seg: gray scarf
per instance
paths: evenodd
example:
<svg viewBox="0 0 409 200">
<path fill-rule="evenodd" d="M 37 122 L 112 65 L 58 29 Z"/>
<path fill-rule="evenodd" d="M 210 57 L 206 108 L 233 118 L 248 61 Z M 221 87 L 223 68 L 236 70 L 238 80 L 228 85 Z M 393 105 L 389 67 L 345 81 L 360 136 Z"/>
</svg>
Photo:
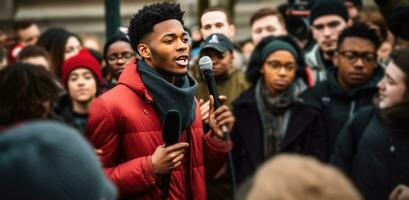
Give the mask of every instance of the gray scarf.
<svg viewBox="0 0 409 200">
<path fill-rule="evenodd" d="M 166 114 L 169 110 L 174 109 L 179 111 L 181 115 L 181 124 L 182 130 L 186 129 L 193 122 L 195 118 L 195 96 L 197 88 L 197 84 L 196 81 L 186 74 L 178 76 L 176 78 L 175 84 L 170 83 L 159 75 L 158 73 L 143 60 L 142 59 L 138 61 L 138 68 L 141 75 L 142 80 L 148 90 L 153 97 L 154 102 L 156 110 L 162 122 L 163 122 Z"/>
<path fill-rule="evenodd" d="M 263 134 L 263 140 L 264 158 L 267 159 L 276 153 L 280 151 L 280 145 L 285 135 L 291 113 L 291 109 L 288 109 L 295 100 L 298 92 L 296 87 L 294 83 L 285 91 L 277 97 L 272 97 L 272 93 L 265 85 L 264 78 L 260 78 L 256 84 L 255 93 L 255 97 L 260 117 L 262 122 Z"/>
</svg>

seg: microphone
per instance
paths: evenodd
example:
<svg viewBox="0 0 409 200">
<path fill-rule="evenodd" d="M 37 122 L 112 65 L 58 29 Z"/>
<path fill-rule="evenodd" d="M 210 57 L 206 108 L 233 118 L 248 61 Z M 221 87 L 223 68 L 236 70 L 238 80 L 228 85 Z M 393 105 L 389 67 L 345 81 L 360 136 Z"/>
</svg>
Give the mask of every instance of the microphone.
<svg viewBox="0 0 409 200">
<path fill-rule="evenodd" d="M 167 112 L 164 119 L 164 122 L 162 134 L 162 138 L 165 144 L 165 146 L 169 146 L 174 144 L 178 142 L 180 137 L 181 131 L 181 115 L 179 111 L 177 110 L 172 109 Z"/>
<path fill-rule="evenodd" d="M 172 110 L 167 111 L 166 115 L 165 115 L 163 128 L 162 133 L 162 138 L 165 144 L 165 146 L 169 146 L 174 144 L 178 142 L 180 138 L 181 132 L 181 115 L 179 111 L 177 110 L 172 109 Z M 169 192 L 170 180 L 171 174 L 170 173 L 163 176 L 162 195 L 162 200 L 167 200 L 169 196 Z"/>
<path fill-rule="evenodd" d="M 219 100 L 219 96 L 217 90 L 215 81 L 213 73 L 213 64 L 211 58 L 208 56 L 204 56 L 200 58 L 199 63 L 199 67 L 201 70 L 205 78 L 208 87 L 209 93 L 213 96 L 214 100 L 214 106 L 216 110 L 221 105 Z M 221 128 L 222 130 L 224 139 L 227 140 L 229 136 L 227 127 L 224 124 Z"/>
<path fill-rule="evenodd" d="M 209 92 L 214 98 L 214 106 L 216 110 L 219 106 L 220 108 L 220 103 L 218 94 L 214 77 L 213 70 L 213 64 L 211 58 L 208 56 L 204 56 L 200 58 L 199 63 L 199 67 L 201 70 L 206 80 Z M 232 190 L 232 194 L 233 199 L 237 199 L 235 197 L 236 184 L 236 180 L 234 167 L 233 156 L 231 151 L 229 151 L 228 154 L 228 168 L 231 180 Z M 223 124 L 221 128 L 222 129 L 224 140 L 229 140 L 229 136 L 227 127 Z"/>
</svg>

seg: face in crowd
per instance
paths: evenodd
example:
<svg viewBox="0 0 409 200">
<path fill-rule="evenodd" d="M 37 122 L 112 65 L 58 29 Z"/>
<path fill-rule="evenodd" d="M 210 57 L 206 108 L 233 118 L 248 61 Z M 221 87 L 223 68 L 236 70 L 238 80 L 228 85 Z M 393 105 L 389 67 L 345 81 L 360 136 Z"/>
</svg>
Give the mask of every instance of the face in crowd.
<svg viewBox="0 0 409 200">
<path fill-rule="evenodd" d="M 205 49 L 201 54 L 201 56 L 209 56 L 211 59 L 213 63 L 213 72 L 214 76 L 218 76 L 227 75 L 229 72 L 233 67 L 233 53 L 228 51 L 223 53 L 217 51 L 213 49 Z"/>
<path fill-rule="evenodd" d="M 311 28 L 312 30 L 313 36 L 320 48 L 324 53 L 328 53 L 333 52 L 337 49 L 337 41 L 338 37 L 342 31 L 343 30 L 347 27 L 347 24 L 343 18 L 337 15 L 324 15 L 314 20 L 314 21 Z"/>
<path fill-rule="evenodd" d="M 187 73 L 188 62 L 189 58 L 189 51 L 188 36 L 184 29 L 182 25 L 177 19 L 171 19 L 173 20 L 168 20 L 158 23 L 153 26 L 153 32 L 144 38 L 138 46 L 138 50 L 139 54 L 143 57 L 145 61 L 163 76 L 169 80 L 168 78 L 172 78 L 176 75 L 181 75 Z"/>
<path fill-rule="evenodd" d="M 406 81 L 407 78 L 404 72 L 392 61 L 388 65 L 386 69 L 384 78 L 378 83 L 379 93 L 379 107 L 382 109 L 389 108 L 408 100 L 408 96 L 407 92 Z"/>
<path fill-rule="evenodd" d="M 263 75 L 265 83 L 268 89 L 276 96 L 280 94 L 288 88 L 291 84 L 295 78 L 296 71 L 297 67 L 296 60 L 293 55 L 289 52 L 284 50 L 279 50 L 270 54 L 266 59 L 262 67 L 261 72 Z"/>
<path fill-rule="evenodd" d="M 67 40 L 65 47 L 64 56 L 64 60 L 68 60 L 67 59 L 72 57 L 78 54 L 82 47 L 82 46 L 78 38 L 74 36 L 70 36 Z"/>
<path fill-rule="evenodd" d="M 358 37 L 347 37 L 341 44 L 333 59 L 334 64 L 338 67 L 338 72 L 337 77 L 338 81 L 342 88 L 346 90 L 360 86 L 368 82 L 371 78 L 377 65 L 377 53 L 376 55 L 377 50 L 375 46 L 371 40 Z"/>
<path fill-rule="evenodd" d="M 32 25 L 25 29 L 18 30 L 16 33 L 19 40 L 24 46 L 31 45 L 37 44 L 36 43 L 41 34 L 39 29 L 37 25 L 36 24 L 32 24 Z"/>
<path fill-rule="evenodd" d="M 227 17 L 225 13 L 221 11 L 211 11 L 203 14 L 201 18 L 201 31 L 203 38 L 207 38 L 210 35 L 214 33 L 220 33 L 228 37 L 228 38 L 232 38 L 234 36 L 235 32 L 235 28 L 233 24 L 229 24 Z"/>
<path fill-rule="evenodd" d="M 252 40 L 255 45 L 257 44 L 264 38 L 271 35 L 276 36 L 285 35 L 288 33 L 287 32 L 284 25 L 276 15 L 270 15 L 259 19 L 255 20 L 251 27 L 252 36 Z"/>
<path fill-rule="evenodd" d="M 106 55 L 107 57 L 106 59 L 108 63 L 108 66 L 112 74 L 112 78 L 117 79 L 118 79 L 120 75 L 124 69 L 126 65 L 134 56 L 135 55 L 132 48 L 128 42 L 122 41 L 121 42 L 120 40 L 113 43 L 108 47 Z"/>
<path fill-rule="evenodd" d="M 91 101 L 96 97 L 97 89 L 97 82 L 93 74 L 89 69 L 83 68 L 78 68 L 73 70 L 72 70 L 69 75 L 67 84 L 68 90 L 68 92 L 72 100 L 73 101 L 79 103 L 87 103 Z"/>
</svg>

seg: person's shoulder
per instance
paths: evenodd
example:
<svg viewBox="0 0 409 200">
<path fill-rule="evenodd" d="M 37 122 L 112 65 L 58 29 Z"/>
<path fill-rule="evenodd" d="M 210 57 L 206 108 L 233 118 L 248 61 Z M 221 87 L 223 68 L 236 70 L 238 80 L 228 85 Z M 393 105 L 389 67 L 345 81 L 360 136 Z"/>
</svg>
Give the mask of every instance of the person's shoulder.
<svg viewBox="0 0 409 200">
<path fill-rule="evenodd" d="M 233 103 L 233 108 L 238 108 L 246 105 L 250 105 L 254 103 L 252 102 L 255 102 L 255 86 L 252 87 L 242 92 L 239 96 Z"/>
<path fill-rule="evenodd" d="M 318 83 L 314 86 L 304 91 L 300 96 L 300 98 L 304 100 L 305 103 L 307 103 L 315 105 L 320 104 L 320 102 L 325 101 L 325 98 L 327 98 L 329 94 L 328 87 L 328 81 L 324 81 Z"/>
</svg>

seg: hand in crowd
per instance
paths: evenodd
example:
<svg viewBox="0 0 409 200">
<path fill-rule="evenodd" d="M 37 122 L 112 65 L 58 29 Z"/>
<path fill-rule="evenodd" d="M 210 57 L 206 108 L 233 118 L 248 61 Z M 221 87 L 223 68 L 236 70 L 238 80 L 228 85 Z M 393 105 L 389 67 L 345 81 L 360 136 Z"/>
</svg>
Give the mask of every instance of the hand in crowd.
<svg viewBox="0 0 409 200">
<path fill-rule="evenodd" d="M 232 129 L 235 121 L 235 119 L 232 113 L 228 107 L 228 106 L 224 105 L 220 106 L 217 110 L 215 110 L 214 105 L 214 99 L 212 95 L 210 96 L 209 111 L 209 115 L 208 122 L 213 134 L 216 134 L 216 137 L 221 138 L 223 138 L 222 126 L 224 125 L 227 127 L 227 131 L 230 133 Z M 224 96 L 219 96 L 219 99 L 221 103 L 225 102 L 227 98 Z"/>
<path fill-rule="evenodd" d="M 409 187 L 405 186 L 407 185 L 399 185 L 394 189 L 390 195 L 389 200 L 409 200 Z"/>
<path fill-rule="evenodd" d="M 184 155 L 185 147 L 186 149 L 189 145 L 189 144 L 185 142 L 181 142 L 170 146 L 165 147 L 165 145 L 164 144 L 157 147 L 151 158 L 151 160 L 154 172 L 158 175 L 163 175 L 168 173 L 172 170 L 176 168 L 181 165 Z"/>
<path fill-rule="evenodd" d="M 206 102 L 202 99 L 200 99 L 199 102 L 201 114 L 201 117 L 203 124 L 207 124 L 208 123 L 209 113 L 209 105 L 210 101 L 206 101 Z"/>
</svg>

